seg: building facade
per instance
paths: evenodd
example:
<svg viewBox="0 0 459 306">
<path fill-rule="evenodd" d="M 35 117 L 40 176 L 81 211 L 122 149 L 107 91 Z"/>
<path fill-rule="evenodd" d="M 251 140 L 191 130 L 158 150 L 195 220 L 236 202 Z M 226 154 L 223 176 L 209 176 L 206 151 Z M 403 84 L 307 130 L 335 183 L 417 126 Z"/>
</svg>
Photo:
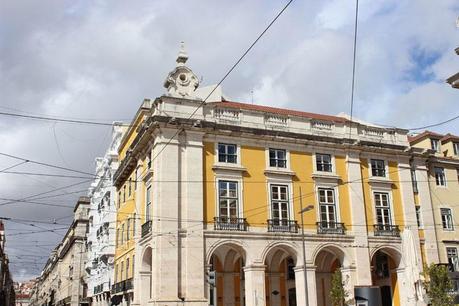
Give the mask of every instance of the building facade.
<svg viewBox="0 0 459 306">
<path fill-rule="evenodd" d="M 92 305 L 110 305 L 110 297 L 111 285 L 113 284 L 114 268 L 115 242 L 116 212 L 115 197 L 116 191 L 112 183 L 112 177 L 118 167 L 118 148 L 123 132 L 123 128 L 121 124 L 114 123 L 112 134 L 112 140 L 104 157 L 96 158 L 96 179 L 91 185 L 88 195 L 90 199 L 89 224 L 89 231 L 87 237 L 87 249 L 88 255 L 86 263 L 86 271 L 88 274 L 88 295 L 92 301 Z"/>
<path fill-rule="evenodd" d="M 31 305 L 38 306 L 46 305 L 49 306 L 56 306 L 65 305 L 74 306 L 89 305 L 89 300 L 87 297 L 87 285 L 85 281 L 86 242 L 86 236 L 88 229 L 88 217 L 90 202 L 89 197 L 80 197 L 77 202 L 74 209 L 74 219 L 62 241 L 54 250 L 51 254 L 42 272 L 35 285 L 32 297 Z"/>
<path fill-rule="evenodd" d="M 9 259 L 5 251 L 5 243 L 6 243 L 4 223 L 0 219 L 0 305 L 14 305 L 15 301 L 15 294 L 13 281 L 9 267 Z"/>
<path fill-rule="evenodd" d="M 381 296 L 383 305 L 425 305 L 419 275 L 424 260 L 435 260 L 435 252 L 425 246 L 435 242 L 435 231 L 425 232 L 423 238 L 416 217 L 416 196 L 411 179 L 412 157 L 406 130 L 380 127 L 339 117 L 227 101 L 222 97 L 220 89 L 199 88 L 198 77 L 186 66 L 187 56 L 183 49 L 178 56 L 176 68 L 168 75 L 164 84 L 168 93 L 152 101 L 145 101 L 122 140 L 119 151 L 120 165 L 114 177 L 118 200 L 114 291 L 125 297 L 114 302 L 126 305 L 307 305 L 330 305 L 329 291 L 333 272 L 340 268 L 351 299 L 355 292 L 374 291 Z M 426 210 L 422 218 L 433 218 L 427 209 L 430 203 L 421 201 Z M 366 298 L 357 294 L 361 301 L 363 306 Z"/>
<path fill-rule="evenodd" d="M 435 260 L 432 262 L 447 264 L 457 297 L 459 294 L 459 224 L 455 221 L 457 216 L 459 216 L 459 137 L 449 134 L 444 135 L 428 131 L 426 131 L 418 135 L 410 138 L 410 143 L 414 150 L 418 149 L 419 155 L 421 159 L 416 167 L 424 169 L 420 174 L 417 170 L 414 179 L 419 186 L 421 180 L 424 185 L 424 191 L 418 191 L 422 194 L 430 197 L 431 207 L 433 214 L 433 220 L 425 224 L 419 224 L 425 230 L 433 231 L 436 237 L 437 245 L 433 248 Z"/>
</svg>

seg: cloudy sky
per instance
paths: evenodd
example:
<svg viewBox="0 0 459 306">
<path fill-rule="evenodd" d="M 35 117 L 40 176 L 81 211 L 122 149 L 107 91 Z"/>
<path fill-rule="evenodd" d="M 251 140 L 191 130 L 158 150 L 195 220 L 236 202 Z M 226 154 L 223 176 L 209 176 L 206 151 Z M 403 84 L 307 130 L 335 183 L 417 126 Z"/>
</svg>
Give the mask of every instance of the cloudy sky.
<svg viewBox="0 0 459 306">
<path fill-rule="evenodd" d="M 168 72 L 174 67 L 180 41 L 185 41 L 190 58 L 188 64 L 203 81 L 204 85 L 215 84 L 284 5 L 286 1 L 68 1 L 10 1 L 0 1 L 0 112 L 8 112 L 110 122 L 117 120 L 130 121 L 144 97 L 153 98 L 164 93 L 162 83 Z M 356 68 L 355 116 L 371 122 L 408 128 L 421 126 L 442 121 L 458 114 L 459 90 L 452 89 L 444 80 L 459 71 L 459 58 L 453 51 L 459 44 L 459 29 L 455 26 L 459 11 L 459 3 L 453 0 L 431 1 L 361 0 Z M 225 95 L 237 101 L 251 101 L 255 103 L 328 114 L 349 113 L 354 17 L 354 2 L 341 0 L 295 1 L 223 84 Z M 72 216 L 72 206 L 79 195 L 85 195 L 88 184 L 83 178 L 62 178 L 3 172 L 0 176 L 0 216 L 16 218 L 6 222 L 8 251 L 15 280 L 23 280 L 39 274 L 50 251 L 61 238 Z M 110 138 L 110 127 L 57 123 L 0 116 L 0 152 L 92 173 L 94 169 L 94 158 L 103 154 Z M 55 174 L 76 174 L 25 163 L 7 171 Z M 459 120 L 433 129 L 439 132 L 459 133 Z M 2 156 L 0 160 L 0 170 L 15 165 L 21 161 Z M 9 199 L 21 199 L 26 197 L 31 201 L 63 206 L 48 206 L 31 203 L 8 203 Z M 30 196 L 72 184 L 77 185 L 39 196 Z"/>
</svg>

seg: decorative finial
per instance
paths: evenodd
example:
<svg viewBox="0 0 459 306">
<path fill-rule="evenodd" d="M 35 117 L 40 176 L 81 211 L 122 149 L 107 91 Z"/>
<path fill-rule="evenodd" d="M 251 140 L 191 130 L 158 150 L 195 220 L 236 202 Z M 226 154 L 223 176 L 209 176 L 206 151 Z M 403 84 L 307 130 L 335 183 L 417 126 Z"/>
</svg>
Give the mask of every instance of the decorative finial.
<svg viewBox="0 0 459 306">
<path fill-rule="evenodd" d="M 176 62 L 177 62 L 177 66 L 184 66 L 188 58 L 188 56 L 185 49 L 185 45 L 183 41 L 180 44 L 180 49 Z"/>
</svg>

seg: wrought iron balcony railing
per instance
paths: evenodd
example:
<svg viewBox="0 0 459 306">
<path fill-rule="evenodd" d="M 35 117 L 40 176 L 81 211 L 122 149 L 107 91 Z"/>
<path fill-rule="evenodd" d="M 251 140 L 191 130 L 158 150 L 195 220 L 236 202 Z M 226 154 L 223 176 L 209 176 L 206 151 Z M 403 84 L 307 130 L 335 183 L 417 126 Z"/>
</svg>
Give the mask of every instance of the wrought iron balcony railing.
<svg viewBox="0 0 459 306">
<path fill-rule="evenodd" d="M 237 218 L 219 217 L 215 217 L 214 220 L 214 229 L 216 230 L 237 231 L 246 231 L 247 229 L 247 223 L 245 218 Z"/>
<path fill-rule="evenodd" d="M 320 221 L 321 222 L 316 222 L 317 228 L 317 234 L 327 234 L 344 235 L 345 233 L 345 228 L 344 224 L 345 223 Z"/>
<path fill-rule="evenodd" d="M 149 234 L 151 232 L 152 226 L 152 221 L 150 220 L 148 221 L 146 221 L 143 225 L 142 223 L 141 230 L 141 234 L 142 238 Z"/>
<path fill-rule="evenodd" d="M 124 280 L 120 282 L 116 283 L 112 285 L 112 291 L 111 289 L 112 294 L 123 292 L 133 289 L 133 280 L 131 277 L 130 279 Z"/>
<path fill-rule="evenodd" d="M 293 220 L 268 219 L 270 220 L 267 220 L 268 224 L 268 232 L 284 232 L 297 233 L 298 231 L 298 226 L 297 221 Z"/>
<path fill-rule="evenodd" d="M 399 237 L 400 235 L 400 230 L 398 225 L 379 224 L 375 224 L 377 225 L 374 225 L 374 235 L 376 236 L 380 236 Z"/>
</svg>

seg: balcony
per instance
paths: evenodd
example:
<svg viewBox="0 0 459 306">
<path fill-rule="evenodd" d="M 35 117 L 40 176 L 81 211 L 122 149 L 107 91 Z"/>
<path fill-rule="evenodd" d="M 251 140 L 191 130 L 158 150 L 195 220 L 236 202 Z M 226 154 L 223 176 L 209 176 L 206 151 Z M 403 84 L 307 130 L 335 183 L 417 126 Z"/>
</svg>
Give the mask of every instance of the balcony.
<svg viewBox="0 0 459 306">
<path fill-rule="evenodd" d="M 376 236 L 395 237 L 400 237 L 400 230 L 398 226 L 399 225 L 397 225 L 378 224 L 374 225 L 374 235 Z"/>
<path fill-rule="evenodd" d="M 268 225 L 268 232 L 284 232 L 297 233 L 298 231 L 298 226 L 297 221 L 293 220 L 285 220 L 273 219 L 269 219 L 268 221 L 267 219 Z"/>
<path fill-rule="evenodd" d="M 321 222 L 316 222 L 317 228 L 317 234 L 323 234 L 340 235 L 344 235 L 345 233 L 345 228 L 344 223 L 333 222 L 319 221 Z"/>
<path fill-rule="evenodd" d="M 245 218 L 237 218 L 219 217 L 215 217 L 214 220 L 214 230 L 235 231 L 246 231 L 247 229 L 247 223 Z"/>
<path fill-rule="evenodd" d="M 126 280 L 125 280 L 112 285 L 112 288 L 111 293 L 114 294 L 121 292 L 124 292 L 133 289 L 133 279 L 131 278 Z"/>
<path fill-rule="evenodd" d="M 143 225 L 142 223 L 141 230 L 141 234 L 142 238 L 149 234 L 151 232 L 152 226 L 152 221 L 150 220 L 148 221 L 146 221 Z"/>
</svg>

